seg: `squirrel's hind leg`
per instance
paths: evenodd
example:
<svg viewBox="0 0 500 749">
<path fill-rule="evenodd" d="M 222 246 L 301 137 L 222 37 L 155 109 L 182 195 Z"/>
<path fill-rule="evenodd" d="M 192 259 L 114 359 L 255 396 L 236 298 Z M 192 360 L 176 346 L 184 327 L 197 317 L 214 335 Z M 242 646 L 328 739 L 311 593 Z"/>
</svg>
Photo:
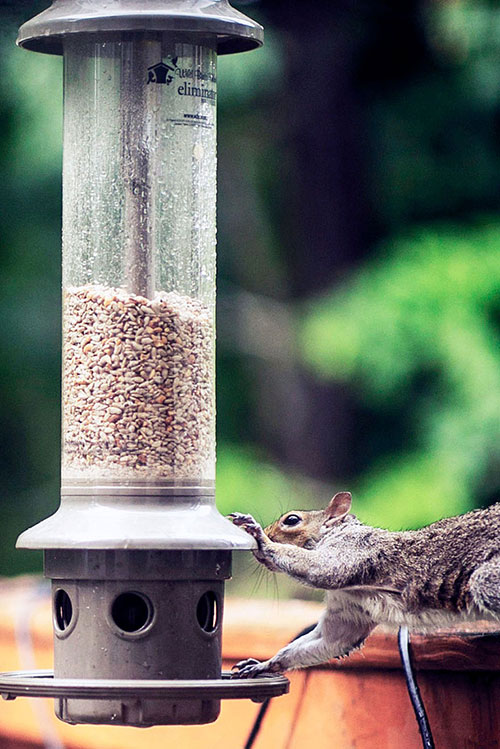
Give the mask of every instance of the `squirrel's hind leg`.
<svg viewBox="0 0 500 749">
<path fill-rule="evenodd" d="M 496 557 L 492 560 L 484 563 L 477 568 L 471 576 L 469 583 L 469 590 L 473 604 L 479 609 L 480 613 L 488 615 L 493 618 L 500 619 L 500 557 Z"/>
<path fill-rule="evenodd" d="M 315 655 L 314 663 L 318 663 L 328 659 L 328 655 L 324 658 L 318 653 L 322 650 L 321 621 L 314 628 L 305 634 L 297 638 L 281 649 L 269 660 L 261 662 L 255 659 L 251 658 L 241 661 L 233 666 L 234 676 L 243 677 L 253 677 L 258 676 L 264 673 L 280 672 L 313 664 L 307 663 L 303 663 L 303 658 L 297 659 L 297 652 L 301 653 L 308 650 L 312 645 L 312 651 Z"/>
</svg>

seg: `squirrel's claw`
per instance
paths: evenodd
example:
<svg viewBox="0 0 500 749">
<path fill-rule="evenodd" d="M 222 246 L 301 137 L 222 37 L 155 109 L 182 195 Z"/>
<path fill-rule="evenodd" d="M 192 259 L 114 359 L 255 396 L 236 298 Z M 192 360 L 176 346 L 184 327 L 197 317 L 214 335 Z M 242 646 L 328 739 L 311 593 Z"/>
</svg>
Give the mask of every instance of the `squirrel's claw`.
<svg viewBox="0 0 500 749">
<path fill-rule="evenodd" d="M 232 522 L 237 525 L 242 525 L 250 524 L 258 525 L 252 515 L 238 512 L 233 512 L 228 515 Z"/>
<path fill-rule="evenodd" d="M 255 538 L 259 538 L 263 535 L 263 531 L 261 527 L 253 517 L 252 515 L 235 512 L 228 515 L 234 524 L 240 527 Z"/>
<path fill-rule="evenodd" d="M 256 665 L 260 663 L 261 662 L 257 659 L 253 658 L 249 658 L 241 661 L 233 665 L 231 670 L 233 671 L 237 669 L 239 670 L 240 669 L 245 666 L 250 665 Z"/>
<path fill-rule="evenodd" d="M 254 678 L 269 671 L 269 661 L 261 662 L 253 658 L 249 658 L 239 662 L 232 667 L 232 678 Z"/>
</svg>

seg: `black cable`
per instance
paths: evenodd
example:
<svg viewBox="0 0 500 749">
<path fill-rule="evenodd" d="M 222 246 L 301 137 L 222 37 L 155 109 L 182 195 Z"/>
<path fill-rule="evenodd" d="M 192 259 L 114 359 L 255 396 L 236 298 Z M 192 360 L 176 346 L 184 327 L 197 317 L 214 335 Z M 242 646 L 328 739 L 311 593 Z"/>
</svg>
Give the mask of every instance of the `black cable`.
<svg viewBox="0 0 500 749">
<path fill-rule="evenodd" d="M 410 642 L 408 630 L 406 626 L 399 627 L 398 638 L 398 645 L 405 676 L 407 688 L 417 721 L 422 741 L 422 745 L 424 749 L 435 749 L 433 738 L 430 726 L 417 683 L 411 659 L 410 650 Z"/>
<path fill-rule="evenodd" d="M 269 707 L 271 699 L 270 698 L 265 700 L 262 704 L 259 710 L 247 740 L 244 746 L 244 749 L 251 749 L 260 730 L 262 722 Z"/>
</svg>

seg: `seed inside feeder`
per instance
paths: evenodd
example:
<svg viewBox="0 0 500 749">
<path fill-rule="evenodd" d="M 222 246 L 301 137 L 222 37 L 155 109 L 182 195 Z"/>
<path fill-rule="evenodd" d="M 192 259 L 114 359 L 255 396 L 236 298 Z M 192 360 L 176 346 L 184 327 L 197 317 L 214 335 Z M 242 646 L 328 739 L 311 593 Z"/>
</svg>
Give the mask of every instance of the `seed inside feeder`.
<svg viewBox="0 0 500 749">
<path fill-rule="evenodd" d="M 133 479 L 161 480 L 170 479 L 191 481 L 211 478 L 215 447 L 213 443 L 214 393 L 212 376 L 214 349 L 214 331 L 211 311 L 198 300 L 175 293 L 160 293 L 152 300 L 117 289 L 98 285 L 67 288 L 65 292 L 63 394 L 64 406 L 63 435 L 64 445 L 63 474 L 66 480 Z"/>
</svg>

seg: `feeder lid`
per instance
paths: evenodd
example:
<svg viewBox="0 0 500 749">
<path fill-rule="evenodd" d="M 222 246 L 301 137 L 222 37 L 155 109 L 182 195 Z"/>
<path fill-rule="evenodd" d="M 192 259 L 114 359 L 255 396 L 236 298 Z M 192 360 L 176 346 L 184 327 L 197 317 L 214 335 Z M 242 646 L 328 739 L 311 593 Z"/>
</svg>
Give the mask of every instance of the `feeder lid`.
<svg viewBox="0 0 500 749">
<path fill-rule="evenodd" d="M 216 38 L 218 54 L 236 53 L 253 49 L 263 44 L 263 27 L 229 5 L 228 0 L 55 0 L 51 6 L 20 27 L 17 44 L 30 50 L 51 54 L 63 54 L 63 39 L 71 34 L 91 34 L 113 32 L 169 31 L 190 36 L 197 35 L 205 39 Z"/>
</svg>

